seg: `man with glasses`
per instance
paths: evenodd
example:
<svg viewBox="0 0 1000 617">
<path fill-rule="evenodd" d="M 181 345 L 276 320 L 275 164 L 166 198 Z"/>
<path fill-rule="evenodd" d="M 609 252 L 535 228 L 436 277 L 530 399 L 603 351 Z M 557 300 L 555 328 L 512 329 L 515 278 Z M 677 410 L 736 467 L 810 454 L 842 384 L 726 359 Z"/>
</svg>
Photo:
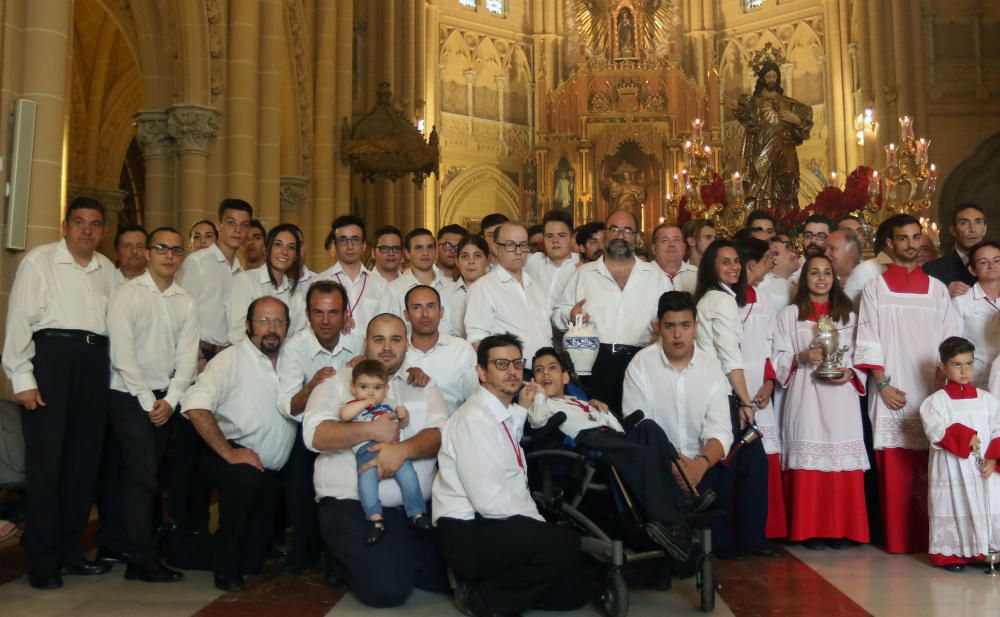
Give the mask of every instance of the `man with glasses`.
<svg viewBox="0 0 1000 617">
<path fill-rule="evenodd" d="M 399 277 L 403 254 L 403 248 L 402 244 L 403 236 L 400 230 L 393 226 L 383 226 L 375 231 L 373 243 L 374 247 L 372 253 L 375 266 L 371 271 L 372 275 L 381 279 L 387 285 Z"/>
<path fill-rule="evenodd" d="M 545 289 L 550 305 L 554 305 L 569 277 L 575 270 L 580 260 L 579 255 L 573 252 L 572 230 L 573 228 L 571 215 L 565 211 L 553 209 L 546 212 L 543 218 L 543 251 L 531 254 L 527 259 L 524 270 L 539 284 Z"/>
<path fill-rule="evenodd" d="M 454 281 L 458 279 L 460 275 L 457 264 L 457 246 L 468 233 L 464 227 L 456 224 L 450 224 L 439 229 L 437 235 L 437 267 L 449 280 Z"/>
<path fill-rule="evenodd" d="M 482 385 L 443 428 L 438 459 L 440 468 L 432 488 L 432 513 L 440 535 L 442 555 L 458 579 L 454 597 L 459 611 L 469 615 L 519 615 L 528 609 L 571 610 L 580 608 L 593 598 L 593 580 L 588 575 L 578 536 L 570 527 L 546 523 L 529 492 L 526 457 L 519 444 L 528 411 L 513 400 L 522 386 L 525 363 L 521 340 L 509 333 L 484 337 L 477 352 L 477 374 Z"/>
<path fill-rule="evenodd" d="M 27 498 L 25 517 L 28 522 L 21 544 L 32 587 L 52 590 L 62 586 L 61 574 L 90 575 L 107 573 L 111 564 L 86 561 L 79 544 L 89 516 L 105 430 L 110 376 L 106 306 L 115 285 L 114 265 L 96 250 L 105 230 L 104 206 L 92 198 L 80 197 L 70 202 L 62 226 L 63 240 L 33 248 L 20 262 L 9 298 L 2 362 L 16 401 L 22 408 Z"/>
<path fill-rule="evenodd" d="M 327 549 L 340 575 L 360 602 L 370 607 L 384 608 L 402 605 L 416 588 L 437 592 L 448 591 L 447 574 L 441 563 L 436 532 L 411 528 L 403 510 L 400 489 L 392 477 L 406 460 L 412 461 L 424 496 L 429 495 L 436 470 L 436 457 L 440 443 L 440 428 L 447 421 L 448 411 L 442 394 L 433 384 L 422 387 L 409 384 L 406 370 L 407 338 L 402 319 L 390 314 L 381 314 L 369 323 L 365 341 L 365 358 L 381 362 L 389 375 L 389 393 L 396 404 L 405 406 L 410 413 L 409 424 L 401 430 L 392 413 L 371 422 L 342 422 L 338 414 L 343 404 L 355 399 L 350 393 L 351 371 L 344 370 L 319 384 L 309 397 L 303 421 L 303 435 L 306 446 L 318 454 L 314 476 L 315 492 L 320 501 L 320 529 Z M 358 469 L 352 447 L 368 441 L 378 442 L 369 448 L 379 454 L 367 466 L 379 469 L 379 491 L 387 532 L 376 545 L 366 543 L 369 524 L 362 510 L 357 491 Z"/>
<path fill-rule="evenodd" d="M 350 215 L 342 215 L 333 221 L 332 228 L 326 239 L 326 247 L 328 252 L 333 249 L 336 263 L 328 269 L 317 275 L 317 280 L 331 280 L 337 282 L 347 290 L 349 302 L 345 308 L 347 316 L 346 328 L 348 332 L 364 332 L 370 320 L 379 313 L 386 291 L 385 283 L 380 277 L 376 277 L 361 263 L 366 249 L 365 234 L 365 223 L 361 218 Z"/>
<path fill-rule="evenodd" d="M 671 282 L 674 289 L 680 291 L 694 292 L 697 282 L 698 268 L 684 261 L 685 245 L 682 229 L 677 225 L 669 223 L 661 223 L 652 231 L 652 252 L 654 260 Z"/>
<path fill-rule="evenodd" d="M 416 285 L 426 285 L 434 288 L 441 296 L 446 316 L 449 312 L 449 303 L 448 298 L 453 282 L 436 267 L 435 262 L 437 251 L 435 237 L 429 229 L 417 228 L 408 233 L 404 240 L 405 254 L 411 267 L 389 286 L 384 296 L 380 312 L 388 312 L 403 319 L 405 312 L 405 294 Z M 448 334 L 454 335 L 447 320 L 442 325 L 442 331 Z"/>
<path fill-rule="evenodd" d="M 159 469 L 169 436 L 168 421 L 197 374 L 199 337 L 198 314 L 194 299 L 174 281 L 185 251 L 183 237 L 174 228 L 162 227 L 151 232 L 147 252 L 148 271 L 118 289 L 111 299 L 108 310 L 112 375 L 109 418 L 123 463 L 116 486 L 110 487 L 123 514 L 127 561 L 125 579 L 149 582 L 170 582 L 182 580 L 183 574 L 164 566 L 157 558 L 154 537 L 154 499 L 157 493 Z"/>
<path fill-rule="evenodd" d="M 181 401 L 181 411 L 191 422 L 207 446 L 200 455 L 199 468 L 219 491 L 219 525 L 214 537 L 214 569 L 216 589 L 227 592 L 242 591 L 244 574 L 258 574 L 269 551 L 274 529 L 274 516 L 281 484 L 279 473 L 289 456 L 296 433 L 294 420 L 281 412 L 276 366 L 289 322 L 288 306 L 274 296 L 264 296 L 253 301 L 248 308 L 246 324 L 247 337 L 219 354 L 206 368 Z"/>
<path fill-rule="evenodd" d="M 531 355 L 540 348 L 552 345 L 552 329 L 548 322 L 551 310 L 546 289 L 523 270 L 530 251 L 527 229 L 519 223 L 509 222 L 501 225 L 496 229 L 495 242 L 497 252 L 497 264 L 494 269 L 482 277 L 470 290 L 465 316 L 466 338 L 475 346 L 487 336 L 508 332 L 517 336 L 524 342 L 526 354 Z"/>
<path fill-rule="evenodd" d="M 625 211 L 617 211 L 608 218 L 604 234 L 604 256 L 596 262 L 582 265 L 568 282 L 557 305 L 552 313 L 552 324 L 564 332 L 580 314 L 597 326 L 600 348 L 591 376 L 584 381 L 589 395 L 605 402 L 617 414 L 621 413 L 622 385 L 626 369 L 633 356 L 654 339 L 651 324 L 655 318 L 658 299 L 664 292 L 672 290 L 672 283 L 657 264 L 644 262 L 634 255 L 639 226 L 633 215 Z"/>
<path fill-rule="evenodd" d="M 809 258 L 819 255 L 824 255 L 826 242 L 834 227 L 832 218 L 819 214 L 813 214 L 806 219 L 801 236 L 803 245 L 803 254 L 800 259 L 799 269 L 788 279 L 797 286 L 801 277 L 802 269 Z"/>
</svg>

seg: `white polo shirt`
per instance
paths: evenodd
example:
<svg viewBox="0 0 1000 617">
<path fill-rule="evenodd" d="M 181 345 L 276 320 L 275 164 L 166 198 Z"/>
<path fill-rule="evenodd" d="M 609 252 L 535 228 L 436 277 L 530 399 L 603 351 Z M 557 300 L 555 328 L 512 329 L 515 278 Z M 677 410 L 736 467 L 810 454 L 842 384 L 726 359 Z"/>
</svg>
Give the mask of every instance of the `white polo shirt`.
<svg viewBox="0 0 1000 617">
<path fill-rule="evenodd" d="M 178 283 L 194 298 L 199 310 L 200 340 L 216 345 L 225 346 L 230 343 L 226 306 L 230 298 L 230 293 L 235 275 L 242 271 L 239 260 L 234 258 L 232 265 L 227 262 L 224 253 L 214 244 L 206 248 L 193 252 L 184 259 L 177 277 Z"/>
<path fill-rule="evenodd" d="M 286 340 L 282 349 L 278 366 L 279 388 L 279 407 L 282 413 L 301 421 L 304 412 L 293 416 L 291 410 L 291 400 L 313 377 L 320 370 L 328 367 L 340 371 L 353 358 L 363 352 L 355 337 L 342 334 L 332 350 L 327 350 L 320 344 L 311 328 L 305 328 Z"/>
</svg>

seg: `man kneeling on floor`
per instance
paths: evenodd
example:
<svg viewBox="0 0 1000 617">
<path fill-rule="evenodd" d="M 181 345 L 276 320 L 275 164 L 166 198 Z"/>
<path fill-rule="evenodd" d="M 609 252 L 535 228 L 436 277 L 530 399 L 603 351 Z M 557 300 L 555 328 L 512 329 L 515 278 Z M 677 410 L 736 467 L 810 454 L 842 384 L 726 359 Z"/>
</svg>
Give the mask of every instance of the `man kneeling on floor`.
<svg viewBox="0 0 1000 617">
<path fill-rule="evenodd" d="M 519 444 L 528 411 L 512 401 L 522 385 L 523 358 L 521 341 L 514 335 L 502 334 L 483 338 L 477 350 L 477 372 L 482 385 L 470 399 L 457 410 L 444 427 L 438 459 L 439 471 L 432 488 L 432 513 L 439 531 L 443 555 L 457 578 L 456 601 L 463 612 L 473 615 L 518 615 L 527 609 L 566 610 L 581 608 L 592 596 L 585 559 L 580 552 L 580 538 L 571 529 L 546 523 L 537 510 L 528 488 L 525 455 Z"/>
</svg>

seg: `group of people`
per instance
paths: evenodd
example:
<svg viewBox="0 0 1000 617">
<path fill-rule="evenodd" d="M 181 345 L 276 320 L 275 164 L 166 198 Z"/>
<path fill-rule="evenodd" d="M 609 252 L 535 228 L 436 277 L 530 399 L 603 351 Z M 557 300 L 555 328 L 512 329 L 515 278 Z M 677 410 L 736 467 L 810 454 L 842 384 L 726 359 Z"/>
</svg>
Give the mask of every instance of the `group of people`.
<svg viewBox="0 0 1000 617">
<path fill-rule="evenodd" d="M 658 225 L 647 237 L 625 210 L 578 228 L 563 211 L 548 212 L 538 229 L 490 213 L 473 235 L 458 224 L 406 232 L 387 225 L 369 234 L 363 219 L 345 214 L 333 221 L 324 246 L 332 264 L 323 271 L 306 268 L 303 230 L 289 223 L 266 230 L 245 200 L 224 199 L 215 222 L 199 221 L 185 239 L 177 229 L 121 226 L 115 236 L 117 266 L 96 250 L 105 230 L 102 204 L 80 197 L 67 206 L 62 239 L 29 251 L 18 269 L 9 303 L 2 362 L 22 411 L 26 453 L 26 522 L 22 545 L 32 587 L 60 588 L 63 575 L 103 575 L 118 560 L 128 579 L 151 582 L 181 581 L 185 568 L 211 568 L 218 589 L 236 592 L 273 557 L 290 527 L 285 570 L 298 573 L 327 551 L 329 572 L 370 607 L 400 606 L 415 587 L 447 593 L 452 569 L 456 602 L 472 614 L 517 614 L 529 608 L 572 609 L 591 599 L 592 564 L 581 556 L 579 538 L 565 526 L 546 522 L 528 491 L 528 462 L 519 443 L 526 425 L 539 427 L 560 411 L 565 434 L 597 448 L 626 439 L 634 448 L 608 456 L 637 501 L 649 541 L 680 562 L 696 551 L 684 519 L 686 484 L 714 491 L 722 514 L 713 523 L 713 554 L 726 559 L 783 555 L 768 539 L 783 538 L 817 549 L 869 542 L 869 510 L 877 507 L 889 552 L 931 551 L 934 564 L 956 569 L 988 552 L 989 501 L 1000 432 L 996 401 L 986 390 L 999 342 L 1000 244 L 986 240 L 982 209 L 969 205 L 955 213 L 956 250 L 918 267 L 923 229 L 906 214 L 887 220 L 875 234 L 876 258 L 862 261 L 865 228 L 856 220 L 813 216 L 804 224 L 802 257 L 767 212 L 756 212 L 734 238 L 718 238 L 710 220 Z M 563 333 L 579 320 L 594 324 L 601 344 L 590 376 L 577 376 L 562 347 Z M 79 544 L 96 496 L 100 522 L 97 560 L 86 560 Z M 816 342 L 818 323 L 836 332 L 844 355 L 834 367 Z M 218 490 L 218 529 L 209 536 L 211 491 Z M 880 489 L 866 494 L 866 473 Z"/>
</svg>

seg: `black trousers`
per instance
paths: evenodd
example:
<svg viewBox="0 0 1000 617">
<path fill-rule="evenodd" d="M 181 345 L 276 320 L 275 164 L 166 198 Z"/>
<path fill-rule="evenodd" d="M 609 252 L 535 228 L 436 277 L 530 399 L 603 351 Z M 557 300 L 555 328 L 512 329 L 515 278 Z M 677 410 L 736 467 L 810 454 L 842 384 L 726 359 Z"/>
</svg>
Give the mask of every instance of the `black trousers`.
<svg viewBox="0 0 1000 617">
<path fill-rule="evenodd" d="M 580 537 L 571 529 L 520 516 L 504 519 L 486 519 L 462 520 L 441 517 L 437 522 L 444 557 L 456 576 L 472 584 L 476 592 L 481 593 L 489 610 L 498 613 L 518 613 L 530 609 L 555 610 L 574 610 L 582 607 L 593 597 L 590 573 L 580 550 Z"/>
<path fill-rule="evenodd" d="M 315 497 L 313 478 L 314 465 L 317 455 L 306 448 L 302 435 L 302 429 L 300 424 L 288 461 L 282 471 L 288 519 L 293 531 L 287 564 L 296 570 L 312 565 L 317 559 L 321 548 L 319 527 L 318 508 Z"/>
<path fill-rule="evenodd" d="M 626 369 L 639 348 L 635 348 L 634 351 L 612 353 L 609 346 L 601 344 L 600 348 L 590 376 L 581 378 L 590 398 L 595 398 L 607 404 L 618 418 L 622 417 L 622 408 L 623 385 Z"/>
<path fill-rule="evenodd" d="M 116 493 L 123 517 L 125 542 L 123 549 L 135 563 L 144 563 L 157 557 L 154 537 L 154 509 L 157 505 L 159 470 L 168 441 L 169 426 L 156 427 L 150 422 L 147 411 L 143 410 L 137 398 L 126 393 L 111 391 L 110 420 L 122 461 Z"/>
<path fill-rule="evenodd" d="M 126 529 L 124 506 L 121 493 L 124 463 L 122 448 L 115 434 L 111 419 L 111 409 L 109 405 L 107 427 L 105 433 L 97 483 L 97 503 L 99 519 L 99 527 L 96 536 L 98 547 L 127 554 L 129 541 Z"/>
<path fill-rule="evenodd" d="M 439 549 L 437 531 L 418 531 L 410 527 L 402 507 L 384 508 L 385 531 L 381 540 L 372 546 L 366 543 L 368 524 L 359 501 L 324 498 L 320 505 L 320 529 L 329 555 L 332 559 L 334 568 L 358 599 L 366 605 L 375 608 L 397 607 L 404 604 L 415 588 L 435 592 L 446 592 L 450 590 L 446 568 Z"/>
<path fill-rule="evenodd" d="M 273 520 L 281 483 L 279 472 L 270 470 L 259 471 L 250 465 L 242 464 L 230 464 L 206 446 L 201 457 L 201 468 L 212 483 L 219 491 L 218 509 L 219 513 L 219 524 L 214 536 L 214 571 L 216 575 L 233 576 L 258 573 L 262 567 L 273 538 Z"/>
<path fill-rule="evenodd" d="M 21 543 L 27 568 L 31 571 L 52 570 L 83 559 L 80 541 L 90 514 L 106 425 L 110 375 L 110 363 L 107 342 L 90 344 L 82 338 L 56 338 L 35 335 L 34 376 L 46 405 L 31 411 L 22 409 L 22 423 L 25 442 L 26 486 L 27 495 L 25 517 L 28 523 Z"/>
<path fill-rule="evenodd" d="M 173 452 L 168 461 L 167 488 L 168 498 L 168 511 L 171 519 L 178 528 L 181 535 L 194 532 L 207 533 L 209 523 L 212 487 L 200 471 L 198 466 L 203 454 L 208 448 L 191 422 L 186 417 L 178 417 L 172 422 L 174 443 Z"/>
<path fill-rule="evenodd" d="M 612 464 L 633 497 L 641 506 L 647 520 L 669 523 L 681 522 L 682 518 L 677 507 L 680 490 L 672 476 L 672 454 L 675 450 L 663 430 L 656 422 L 648 419 L 637 424 L 627 435 L 610 430 L 592 429 L 581 431 L 576 438 L 578 444 L 601 451 L 605 460 Z"/>
</svg>

